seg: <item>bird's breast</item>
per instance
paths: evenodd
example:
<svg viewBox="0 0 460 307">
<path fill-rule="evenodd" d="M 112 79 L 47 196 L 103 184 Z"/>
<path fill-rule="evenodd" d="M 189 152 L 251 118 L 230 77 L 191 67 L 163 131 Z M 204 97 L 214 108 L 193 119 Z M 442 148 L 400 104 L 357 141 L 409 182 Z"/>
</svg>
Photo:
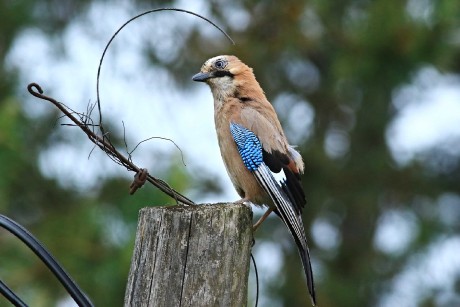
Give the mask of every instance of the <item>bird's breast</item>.
<svg viewBox="0 0 460 307">
<path fill-rule="evenodd" d="M 265 191 L 260 186 L 256 180 L 254 175 L 246 168 L 238 151 L 236 144 L 230 131 L 230 124 L 232 117 L 224 113 L 218 112 L 215 115 L 215 121 L 218 140 L 222 158 L 228 174 L 235 188 L 240 196 L 249 200 L 255 204 L 260 205 L 266 204 L 268 202 L 269 198 Z"/>
</svg>

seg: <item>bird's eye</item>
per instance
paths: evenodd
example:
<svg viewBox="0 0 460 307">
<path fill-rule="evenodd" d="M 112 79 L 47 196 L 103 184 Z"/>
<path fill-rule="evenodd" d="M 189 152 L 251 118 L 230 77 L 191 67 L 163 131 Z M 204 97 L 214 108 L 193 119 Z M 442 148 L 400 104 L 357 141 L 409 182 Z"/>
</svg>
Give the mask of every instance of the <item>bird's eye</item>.
<svg viewBox="0 0 460 307">
<path fill-rule="evenodd" d="M 225 68 L 226 64 L 226 62 L 222 59 L 220 59 L 216 61 L 214 65 L 217 69 L 221 69 Z"/>
</svg>

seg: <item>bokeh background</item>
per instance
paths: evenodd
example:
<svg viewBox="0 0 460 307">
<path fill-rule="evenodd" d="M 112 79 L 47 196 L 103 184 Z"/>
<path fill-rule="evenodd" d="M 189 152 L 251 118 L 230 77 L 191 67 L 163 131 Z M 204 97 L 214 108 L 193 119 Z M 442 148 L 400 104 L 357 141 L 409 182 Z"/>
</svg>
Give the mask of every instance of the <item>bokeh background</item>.
<svg viewBox="0 0 460 307">
<path fill-rule="evenodd" d="M 290 141 L 297 145 L 307 164 L 303 182 L 307 197 L 304 219 L 312 255 L 319 306 L 460 306 L 460 75 L 460 0 L 416 0 L 204 1 L 1 0 L 0 13 L 0 212 L 22 223 L 43 242 L 98 306 L 121 306 L 132 252 L 139 208 L 174 203 L 149 185 L 129 197 L 128 188 L 132 176 L 93 147 L 77 128 L 59 125 L 68 122 L 51 106 L 28 95 L 26 85 L 37 81 L 46 92 L 80 113 L 96 98 L 96 68 L 105 45 L 119 26 L 142 10 L 163 7 L 186 8 L 213 20 L 230 34 L 237 44 L 232 45 L 219 31 L 198 18 L 175 12 L 164 12 L 144 16 L 123 30 L 109 49 L 101 73 L 101 97 L 104 115 L 113 139 L 118 138 L 122 150 L 123 122 L 129 150 L 142 140 L 154 136 L 174 139 L 181 152 L 171 142 L 155 139 L 144 143 L 133 153 L 133 161 L 198 202 L 219 202 L 239 199 L 226 176 L 214 135 L 212 97 L 208 87 L 190 80 L 207 58 L 220 54 L 234 54 L 253 68 L 270 101 L 274 104 Z M 254 250 L 260 273 L 260 306 L 309 306 L 309 301 L 296 248 L 281 221 L 272 216 L 257 232 Z M 45 267 L 20 242 L 4 231 L 0 231 L 0 278 L 32 306 L 72 306 L 72 302 Z M 248 307 L 254 304 L 255 280 L 251 272 Z M 0 298 L 0 306 L 8 306 L 7 300 Z"/>
</svg>

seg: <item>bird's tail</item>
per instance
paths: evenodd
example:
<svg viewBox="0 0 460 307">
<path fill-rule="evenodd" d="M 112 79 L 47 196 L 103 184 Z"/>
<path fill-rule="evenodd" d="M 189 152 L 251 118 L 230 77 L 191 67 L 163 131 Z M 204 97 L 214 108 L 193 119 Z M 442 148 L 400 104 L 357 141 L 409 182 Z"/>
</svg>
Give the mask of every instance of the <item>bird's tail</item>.
<svg viewBox="0 0 460 307">
<path fill-rule="evenodd" d="M 314 286 L 313 276 L 308 246 L 304 228 L 300 212 L 296 211 L 289 197 L 275 179 L 266 165 L 262 163 L 254 174 L 257 180 L 265 189 L 276 206 L 276 212 L 281 218 L 294 238 L 299 251 L 303 266 L 307 281 L 307 284 L 313 306 L 316 306 L 316 298 Z"/>
<path fill-rule="evenodd" d="M 311 260 L 309 250 L 305 236 L 297 236 L 292 227 L 284 221 L 284 219 L 278 211 L 279 210 L 275 210 L 275 213 L 280 216 L 283 221 L 291 234 L 294 237 L 296 245 L 298 249 L 307 282 L 307 286 L 310 294 L 312 305 L 316 307 L 316 297 L 314 284 L 313 273 L 311 264 Z M 298 218 L 298 224 L 300 224 L 302 232 L 305 233 L 302 221 L 300 215 Z"/>
<path fill-rule="evenodd" d="M 300 240 L 294 235 L 293 235 L 295 239 L 296 243 L 301 259 L 305 274 L 307 280 L 307 284 L 311 298 L 311 299 L 313 306 L 316 306 L 316 298 L 314 285 L 313 274 L 311 264 L 309 249 L 306 240 L 303 241 L 305 242 L 300 242 Z M 303 229 L 303 225 L 300 217 L 299 218 Z M 291 233 L 292 235 L 292 230 Z"/>
</svg>

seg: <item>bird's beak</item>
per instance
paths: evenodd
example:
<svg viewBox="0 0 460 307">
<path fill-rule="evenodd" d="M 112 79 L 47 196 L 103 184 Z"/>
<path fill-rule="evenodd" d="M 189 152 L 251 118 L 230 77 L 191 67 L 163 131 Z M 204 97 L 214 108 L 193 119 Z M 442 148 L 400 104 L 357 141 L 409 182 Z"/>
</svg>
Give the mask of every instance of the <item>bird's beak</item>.
<svg viewBox="0 0 460 307">
<path fill-rule="evenodd" d="M 212 77 L 210 73 L 206 73 L 200 72 L 196 74 L 192 77 L 192 79 L 193 81 L 204 82 L 208 79 Z"/>
</svg>

